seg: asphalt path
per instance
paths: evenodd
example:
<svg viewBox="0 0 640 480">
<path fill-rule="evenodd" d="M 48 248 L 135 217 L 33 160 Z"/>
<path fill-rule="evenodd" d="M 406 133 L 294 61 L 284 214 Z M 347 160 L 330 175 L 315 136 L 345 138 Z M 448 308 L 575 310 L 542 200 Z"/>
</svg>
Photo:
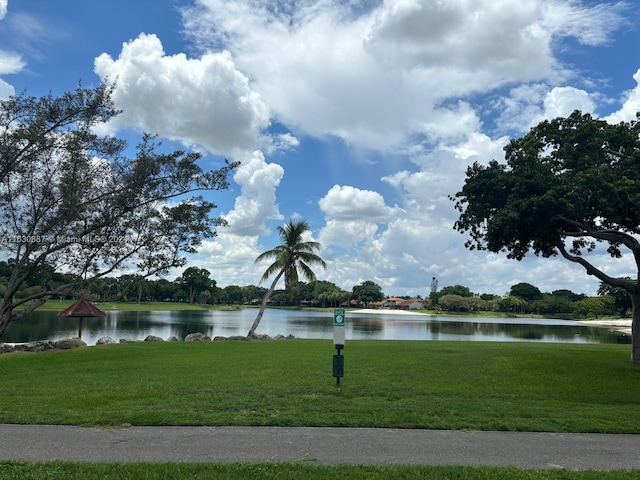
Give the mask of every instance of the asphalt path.
<svg viewBox="0 0 640 480">
<path fill-rule="evenodd" d="M 514 466 L 520 468 L 590 470 L 640 469 L 640 435 L 538 433 L 349 428 L 281 427 L 135 427 L 115 429 L 103 429 L 66 426 L 0 424 L 0 460 L 39 461 L 66 460 L 80 462 L 201 462 L 213 463 L 236 462 L 305 462 L 323 464 L 383 465 L 388 464 L 427 465 Z"/>
</svg>

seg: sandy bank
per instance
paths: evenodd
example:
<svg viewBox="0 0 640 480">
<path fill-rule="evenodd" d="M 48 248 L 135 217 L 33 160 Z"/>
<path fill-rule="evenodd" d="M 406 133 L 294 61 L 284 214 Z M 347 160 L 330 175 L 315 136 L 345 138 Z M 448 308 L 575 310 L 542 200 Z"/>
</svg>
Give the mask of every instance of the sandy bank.
<svg viewBox="0 0 640 480">
<path fill-rule="evenodd" d="M 350 313 L 375 314 L 412 315 L 429 315 L 429 314 L 418 312 L 405 310 L 387 309 L 359 309 L 357 310 L 351 310 L 346 313 Z"/>
<path fill-rule="evenodd" d="M 598 326 L 607 327 L 613 330 L 630 335 L 631 335 L 632 331 L 632 319 L 614 319 L 612 320 L 601 320 L 579 321 L 576 322 L 577 324 L 587 326 Z"/>
</svg>

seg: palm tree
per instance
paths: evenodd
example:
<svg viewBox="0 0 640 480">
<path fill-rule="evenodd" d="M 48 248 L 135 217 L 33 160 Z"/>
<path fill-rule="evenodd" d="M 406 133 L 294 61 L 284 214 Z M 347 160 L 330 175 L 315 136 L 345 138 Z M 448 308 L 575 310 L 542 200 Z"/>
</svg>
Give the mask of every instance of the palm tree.
<svg viewBox="0 0 640 480">
<path fill-rule="evenodd" d="M 264 252 L 256 258 L 256 263 L 266 259 L 274 259 L 273 263 L 266 269 L 259 282 L 266 281 L 272 274 L 278 273 L 264 297 L 258 314 L 246 338 L 253 337 L 263 315 L 268 300 L 283 274 L 285 278 L 285 288 L 289 293 L 298 286 L 299 273 L 309 281 L 315 281 L 316 277 L 310 266 L 315 264 L 326 268 L 325 261 L 313 252 L 320 248 L 320 243 L 312 241 L 303 241 L 302 237 L 304 233 L 310 230 L 308 223 L 303 220 L 295 223 L 291 219 L 283 226 L 277 227 L 282 243 L 271 250 Z"/>
</svg>

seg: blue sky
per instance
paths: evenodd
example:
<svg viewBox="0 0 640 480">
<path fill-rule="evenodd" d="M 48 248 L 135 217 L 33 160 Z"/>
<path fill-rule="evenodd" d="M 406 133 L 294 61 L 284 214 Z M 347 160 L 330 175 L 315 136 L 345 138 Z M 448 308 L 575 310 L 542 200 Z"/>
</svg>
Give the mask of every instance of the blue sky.
<svg viewBox="0 0 640 480">
<path fill-rule="evenodd" d="M 106 3 L 81 0 L 0 0 L 0 99 L 24 91 L 35 96 L 73 90 L 80 80 L 87 87 L 118 78 L 114 99 L 124 113 L 102 131 L 133 139 L 141 131 L 156 133 L 171 146 L 203 150 L 203 167 L 216 168 L 224 157 L 242 161 L 229 190 L 215 193 L 216 211 L 231 223 L 190 258 L 190 265 L 208 268 L 219 286 L 257 284 L 266 265 L 253 264 L 258 254 L 276 245 L 275 228 L 291 218 L 308 220 L 328 267 L 317 275 L 347 290 L 366 280 L 376 281 L 387 295 L 427 295 L 432 277 L 442 286 L 461 284 L 478 293 L 505 294 L 515 283 L 528 282 L 547 292 L 567 288 L 578 293 L 595 294 L 599 283 L 577 266 L 560 259 L 538 259 L 532 254 L 520 263 L 501 255 L 466 251 L 465 238 L 451 228 L 457 216 L 449 197 L 461 188 L 468 165 L 503 159 L 503 145 L 544 119 L 565 116 L 577 108 L 613 122 L 633 119 L 640 106 L 640 17 L 632 2 L 561 0 L 450 0 L 438 3 L 428 0 L 112 0 Z M 592 260 L 613 276 L 634 275 L 630 259 L 613 260 L 597 251 Z"/>
</svg>

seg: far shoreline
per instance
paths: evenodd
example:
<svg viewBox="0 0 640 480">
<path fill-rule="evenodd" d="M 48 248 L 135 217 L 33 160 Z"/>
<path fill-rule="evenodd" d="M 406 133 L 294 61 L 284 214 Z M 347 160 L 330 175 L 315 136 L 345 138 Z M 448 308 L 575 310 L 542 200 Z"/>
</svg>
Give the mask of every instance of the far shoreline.
<svg viewBox="0 0 640 480">
<path fill-rule="evenodd" d="M 584 319 L 578 320 L 567 320 L 573 322 L 577 325 L 605 327 L 631 336 L 632 330 L 632 319 L 625 318 L 623 319 L 598 319 L 588 320 Z M 418 312 L 403 310 L 357 309 L 359 310 L 350 310 L 349 313 L 370 314 L 392 314 L 422 316 L 420 315 L 433 316 L 438 315 L 439 314 L 432 313 Z M 488 316 L 477 315 L 478 318 L 497 318 Z"/>
<path fill-rule="evenodd" d="M 259 308 L 255 305 L 201 305 L 176 302 L 144 302 L 140 303 L 126 302 L 97 302 L 97 307 L 103 311 L 204 311 L 229 311 L 247 308 Z M 476 312 L 472 314 L 468 312 L 436 312 L 394 309 L 374 309 L 370 308 L 358 309 L 345 308 L 347 313 L 373 315 L 382 315 L 431 316 L 454 316 L 484 318 L 543 318 L 542 316 L 533 314 L 522 314 L 510 315 L 504 314 L 497 315 L 490 312 Z M 625 334 L 631 335 L 631 328 L 632 320 L 628 318 L 614 319 L 607 318 L 603 319 L 567 319 L 577 325 L 607 327 Z M 50 300 L 36 310 L 44 311 L 61 311 L 73 304 L 73 300 Z M 333 307 L 322 308 L 288 307 L 267 307 L 271 309 L 280 309 L 322 311 L 332 312 Z"/>
</svg>

